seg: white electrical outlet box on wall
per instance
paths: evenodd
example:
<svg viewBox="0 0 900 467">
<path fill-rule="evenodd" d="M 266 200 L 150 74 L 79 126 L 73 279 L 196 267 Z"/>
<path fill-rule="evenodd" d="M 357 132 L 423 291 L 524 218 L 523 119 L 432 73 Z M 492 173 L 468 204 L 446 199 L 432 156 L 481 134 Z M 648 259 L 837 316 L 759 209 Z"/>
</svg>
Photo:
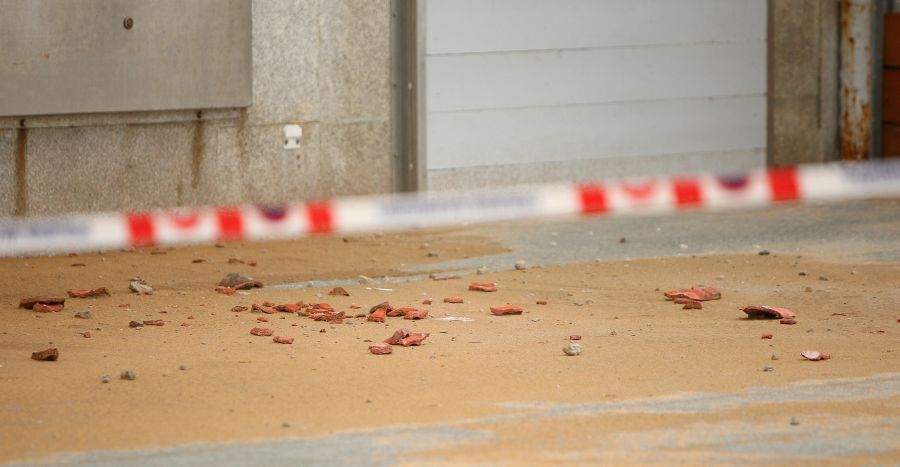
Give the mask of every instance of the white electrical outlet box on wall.
<svg viewBox="0 0 900 467">
<path fill-rule="evenodd" d="M 300 147 L 299 143 L 303 133 L 301 125 L 296 124 L 289 124 L 284 126 L 284 149 L 296 149 Z"/>
</svg>

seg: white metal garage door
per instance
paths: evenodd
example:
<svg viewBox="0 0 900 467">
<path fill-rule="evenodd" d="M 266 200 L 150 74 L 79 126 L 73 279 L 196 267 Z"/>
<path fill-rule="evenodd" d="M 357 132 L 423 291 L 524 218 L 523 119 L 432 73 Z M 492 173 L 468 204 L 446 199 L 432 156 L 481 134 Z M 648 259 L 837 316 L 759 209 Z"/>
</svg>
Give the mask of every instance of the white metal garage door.
<svg viewBox="0 0 900 467">
<path fill-rule="evenodd" d="M 766 127 L 766 0 L 426 0 L 425 4 L 426 128 L 426 162 L 428 189 L 438 189 L 559 180 L 582 180 L 624 175 L 736 169 L 761 166 L 765 163 Z"/>
</svg>

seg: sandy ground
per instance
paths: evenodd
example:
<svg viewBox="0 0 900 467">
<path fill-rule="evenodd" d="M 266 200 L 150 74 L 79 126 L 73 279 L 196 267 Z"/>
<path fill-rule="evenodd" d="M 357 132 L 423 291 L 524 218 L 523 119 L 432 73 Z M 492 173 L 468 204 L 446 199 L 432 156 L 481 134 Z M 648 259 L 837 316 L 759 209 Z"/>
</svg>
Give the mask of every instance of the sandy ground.
<svg viewBox="0 0 900 467">
<path fill-rule="evenodd" d="M 38 459 L 73 451 L 144 448 L 196 442 L 322 437 L 357 429 L 476 420 L 470 428 L 498 433 L 490 442 L 473 441 L 466 449 L 437 448 L 422 452 L 411 464 L 575 462 L 654 462 L 650 459 L 617 457 L 616 450 L 590 451 L 599 438 L 620 446 L 628 433 L 639 429 L 650 440 L 689 436 L 701 429 L 672 430 L 711 422 L 758 423 L 843 415 L 900 417 L 900 396 L 874 402 L 826 400 L 799 405 L 781 401 L 714 414 L 617 413 L 600 417 L 575 414 L 550 419 L 494 420 L 514 410 L 533 411 L 545 404 L 621 403 L 685 392 L 730 393 L 752 387 L 787 387 L 795 382 L 888 374 L 900 371 L 900 297 L 898 264 L 827 263 L 792 254 L 707 256 L 587 263 L 386 285 L 391 291 L 367 290 L 367 285 L 348 286 L 349 297 L 327 296 L 328 288 L 265 288 L 229 297 L 212 291 L 225 272 L 242 272 L 270 284 L 398 273 L 405 267 L 505 251 L 502 245 L 477 237 L 432 232 L 343 239 L 324 237 L 293 242 L 120 252 L 63 257 L 0 259 L 0 461 Z M 391 318 L 383 325 L 356 318 L 328 326 L 293 314 L 267 315 L 269 323 L 257 323 L 258 313 L 228 311 L 234 306 L 263 302 L 328 302 L 341 311 L 356 303 L 366 309 L 382 301 L 430 310 L 426 321 Z M 63 296 L 68 288 L 109 287 L 112 297 L 67 300 L 64 311 L 44 314 L 16 307 L 20 298 L 36 295 Z M 703 310 L 686 310 L 664 299 L 660 291 L 695 284 L 713 285 L 722 291 L 723 299 L 705 303 Z M 372 356 L 366 348 L 401 327 L 431 334 L 421 347 L 395 348 L 393 355 Z M 798 325 L 746 320 L 738 307 L 749 303 L 787 307 L 798 313 Z M 158 290 L 152 297 L 128 294 L 128 277 L 141 276 Z M 259 324 L 296 339 L 287 346 L 248 333 Z M 509 302 L 525 309 L 522 316 L 492 317 L 487 308 Z M 569 358 L 560 351 L 572 334 L 582 335 L 583 354 Z M 50 346 L 60 348 L 57 362 L 31 361 L 30 353 Z M 798 353 L 806 348 L 832 353 L 831 361 L 805 362 Z M 500 290 L 493 293 L 467 291 L 469 281 L 496 282 Z M 900 446 L 867 459 L 886 463 L 900 462 Z M 129 320 L 164 319 L 163 327 L 128 328 Z M 228 258 L 255 259 L 259 265 L 228 264 Z M 138 377 L 133 381 L 119 380 L 119 372 L 131 369 Z M 462 295 L 464 304 L 441 303 L 444 296 Z M 447 316 L 468 317 L 471 323 L 437 320 Z M 88 309 L 94 317 L 85 321 L 72 315 Z M 428 297 L 435 299 L 432 306 L 420 305 Z"/>
</svg>

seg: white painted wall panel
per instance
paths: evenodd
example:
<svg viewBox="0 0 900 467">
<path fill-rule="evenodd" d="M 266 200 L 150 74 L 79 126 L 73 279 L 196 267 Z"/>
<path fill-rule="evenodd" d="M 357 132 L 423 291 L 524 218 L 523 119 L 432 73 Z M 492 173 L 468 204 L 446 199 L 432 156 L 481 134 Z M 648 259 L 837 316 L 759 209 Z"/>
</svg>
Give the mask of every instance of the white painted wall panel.
<svg viewBox="0 0 900 467">
<path fill-rule="evenodd" d="M 429 58 L 427 70 L 427 103 L 429 112 L 525 107 L 644 100 L 761 94 L 766 92 L 766 74 L 759 71 L 766 67 L 766 44 L 763 40 L 744 43 L 718 43 L 640 48 L 581 49 L 547 52 L 437 56 Z"/>
<path fill-rule="evenodd" d="M 456 53 L 480 53 L 497 51 L 558 49 L 731 41 L 757 41 L 766 39 L 766 0 L 426 0 L 426 48 L 429 55 Z"/>
<path fill-rule="evenodd" d="M 487 165 L 583 160 L 612 157 L 654 155 L 764 148 L 766 129 L 766 98 L 762 96 L 730 98 L 635 102 L 579 106 L 442 113 L 430 115 L 427 148 L 430 170 Z"/>
</svg>

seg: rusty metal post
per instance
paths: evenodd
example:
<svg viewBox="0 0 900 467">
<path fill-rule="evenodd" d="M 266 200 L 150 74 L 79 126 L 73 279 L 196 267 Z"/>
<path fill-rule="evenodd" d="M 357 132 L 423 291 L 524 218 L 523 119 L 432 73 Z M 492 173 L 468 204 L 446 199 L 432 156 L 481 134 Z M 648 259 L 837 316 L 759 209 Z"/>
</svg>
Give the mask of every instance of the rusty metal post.
<svg viewBox="0 0 900 467">
<path fill-rule="evenodd" d="M 841 160 L 856 160 L 867 159 L 872 156 L 873 122 L 873 97 L 874 93 L 873 66 L 873 29 L 874 15 L 873 0 L 841 0 L 840 67 L 840 103 L 841 111 L 840 134 Z"/>
</svg>

